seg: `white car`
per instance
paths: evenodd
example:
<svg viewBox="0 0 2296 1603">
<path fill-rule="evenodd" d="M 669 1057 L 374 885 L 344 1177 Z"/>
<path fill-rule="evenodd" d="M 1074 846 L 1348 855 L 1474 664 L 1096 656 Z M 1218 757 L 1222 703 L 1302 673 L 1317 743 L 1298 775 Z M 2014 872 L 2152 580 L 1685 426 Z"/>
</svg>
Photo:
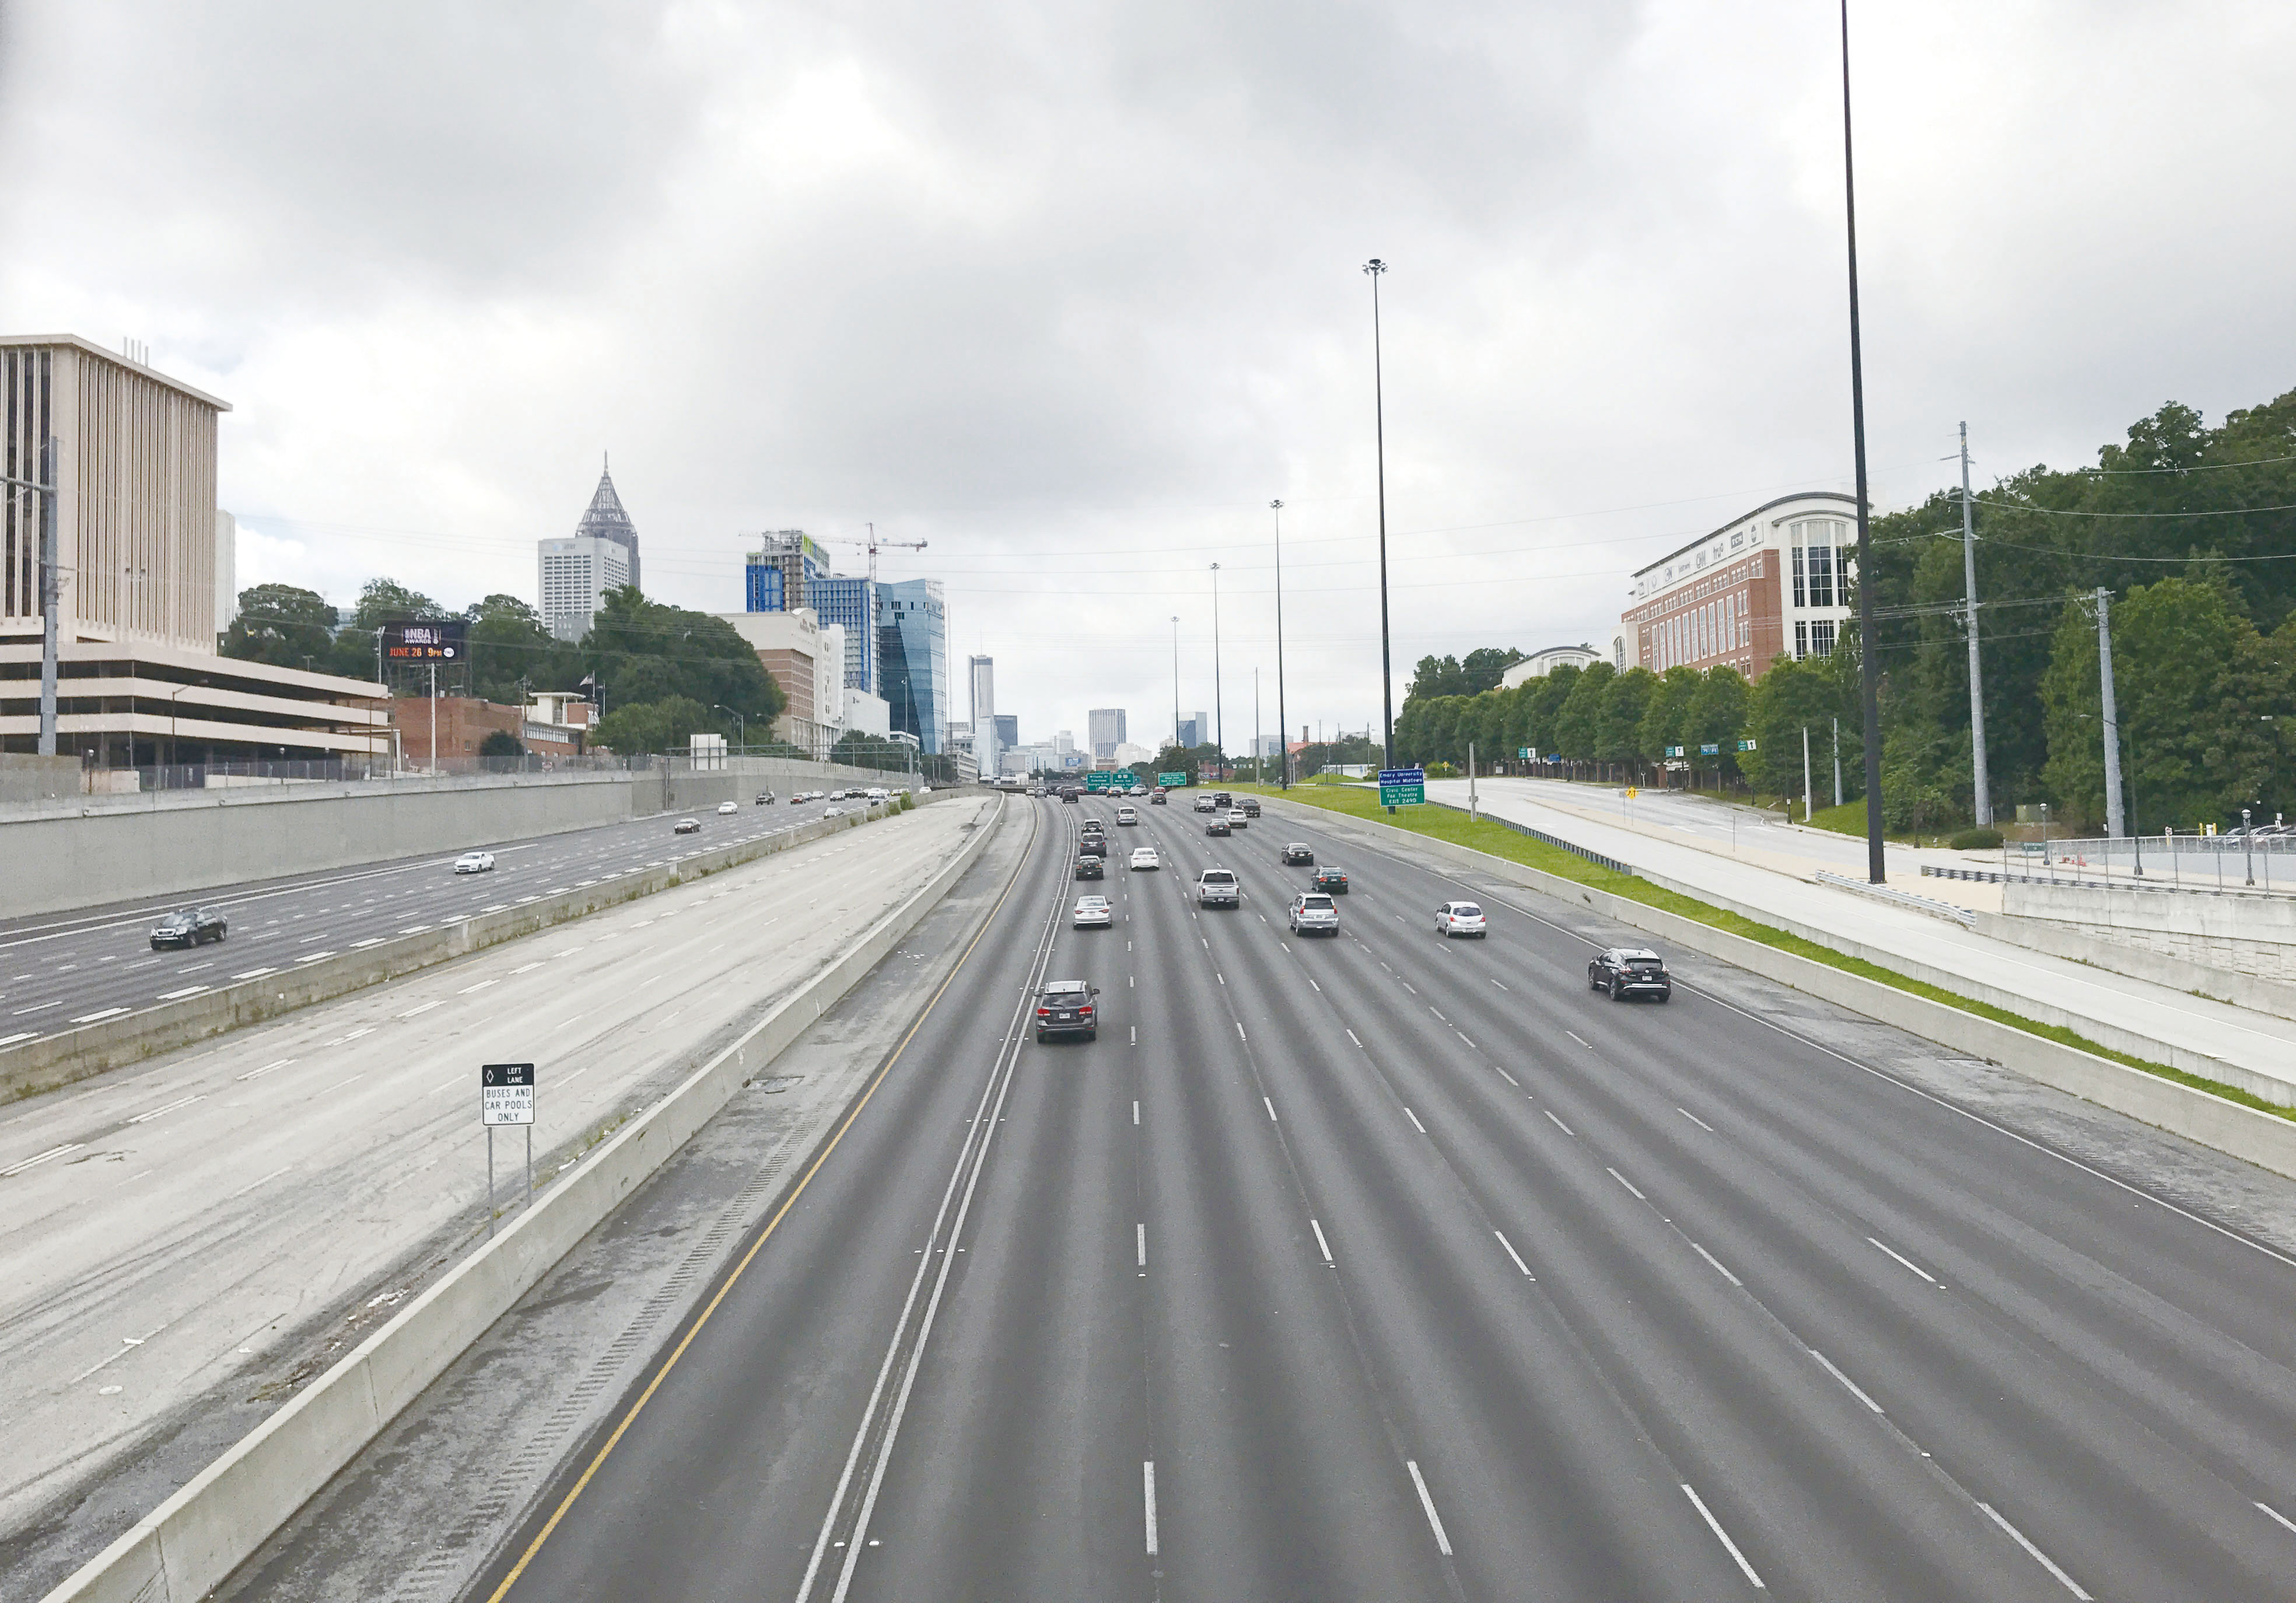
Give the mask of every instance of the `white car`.
<svg viewBox="0 0 2296 1603">
<path fill-rule="evenodd" d="M 1129 867 L 1132 871 L 1160 870 L 1160 859 L 1155 847 L 1144 846 L 1134 850 L 1130 855 Z"/>
<path fill-rule="evenodd" d="M 1115 816 L 1115 822 L 1119 826 L 1136 826 L 1139 823 L 1138 810 L 1128 803 L 1118 806 Z"/>
<path fill-rule="evenodd" d="M 717 810 L 721 815 L 729 815 L 738 813 L 739 808 L 737 803 L 730 800 L 720 804 Z"/>
<path fill-rule="evenodd" d="M 1485 916 L 1478 904 L 1466 901 L 1449 901 L 1438 908 L 1435 917 L 1436 931 L 1447 938 L 1455 936 L 1483 938 L 1487 935 Z"/>
<path fill-rule="evenodd" d="M 1112 911 L 1108 898 L 1101 895 L 1088 895 L 1078 898 L 1072 914 L 1072 927 L 1108 927 L 1112 925 Z"/>
<path fill-rule="evenodd" d="M 833 804 L 824 808 L 821 817 L 824 818 L 834 818 L 845 816 L 847 809 Z"/>
<path fill-rule="evenodd" d="M 1199 907 L 1223 906 L 1233 908 L 1240 907 L 1240 888 L 1234 872 L 1219 867 L 1211 867 L 1200 872 L 1196 888 L 1196 897 Z"/>
<path fill-rule="evenodd" d="M 1289 920 L 1293 933 L 1303 936 L 1318 933 L 1336 937 L 1339 933 L 1339 917 L 1334 900 L 1328 893 L 1308 892 L 1295 895 L 1290 910 Z"/>
<path fill-rule="evenodd" d="M 1227 818 L 1232 829 L 1240 829 L 1247 826 L 1250 815 L 1241 806 L 1229 809 Z"/>
<path fill-rule="evenodd" d="M 1217 808 L 1217 803 L 1211 795 L 1208 793 L 1198 795 L 1193 805 L 1193 810 L 1199 813 L 1213 812 Z"/>
<path fill-rule="evenodd" d="M 455 860 L 454 872 L 457 875 L 491 872 L 496 865 L 492 853 L 481 851 L 472 851 L 463 854 Z"/>
</svg>

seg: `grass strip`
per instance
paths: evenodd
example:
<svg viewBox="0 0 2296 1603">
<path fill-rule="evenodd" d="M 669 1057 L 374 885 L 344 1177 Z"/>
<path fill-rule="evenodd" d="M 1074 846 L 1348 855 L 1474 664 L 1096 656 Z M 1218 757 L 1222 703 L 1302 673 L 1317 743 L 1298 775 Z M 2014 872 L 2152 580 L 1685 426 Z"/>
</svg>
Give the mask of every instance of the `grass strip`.
<svg viewBox="0 0 2296 1603">
<path fill-rule="evenodd" d="M 1271 786 L 1234 785 L 1232 789 L 1287 799 L 1488 853 L 1598 890 L 1973 1015 L 2291 1122 L 2296 1122 L 2296 1109 L 2270 1103 L 2246 1090 L 2109 1048 L 2068 1028 L 2045 1023 L 1908 976 L 1636 877 L 1611 872 L 1571 853 L 1488 819 L 1478 819 L 1447 805 L 1426 805 L 1384 812 L 1373 788 L 1294 787 L 1287 793 Z"/>
</svg>

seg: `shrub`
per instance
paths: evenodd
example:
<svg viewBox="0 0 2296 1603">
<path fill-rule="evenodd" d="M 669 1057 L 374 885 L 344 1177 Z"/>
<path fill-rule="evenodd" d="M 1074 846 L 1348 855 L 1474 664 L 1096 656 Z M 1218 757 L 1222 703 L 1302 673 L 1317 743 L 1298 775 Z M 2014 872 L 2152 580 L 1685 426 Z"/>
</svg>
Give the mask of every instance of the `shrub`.
<svg viewBox="0 0 2296 1603">
<path fill-rule="evenodd" d="M 1988 827 L 1976 827 L 1961 831 L 1949 838 L 1947 843 L 1951 850 L 1963 851 L 1995 850 L 2002 846 L 2005 838 L 1998 830 Z"/>
</svg>

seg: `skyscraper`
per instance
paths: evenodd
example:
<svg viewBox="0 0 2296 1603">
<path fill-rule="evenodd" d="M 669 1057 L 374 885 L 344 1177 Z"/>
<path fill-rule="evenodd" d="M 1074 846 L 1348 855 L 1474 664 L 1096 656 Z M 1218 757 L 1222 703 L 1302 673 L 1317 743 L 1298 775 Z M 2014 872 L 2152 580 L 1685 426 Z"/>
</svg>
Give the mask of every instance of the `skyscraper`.
<svg viewBox="0 0 2296 1603">
<path fill-rule="evenodd" d="M 845 687 L 880 695 L 876 585 L 871 579 L 835 575 L 826 552 L 801 530 L 783 530 L 763 534 L 759 548 L 748 553 L 745 577 L 745 611 L 771 612 L 810 606 L 824 626 L 843 625 L 846 647 L 842 672 Z"/>
<path fill-rule="evenodd" d="M 994 777 L 1000 770 L 993 677 L 993 657 L 977 654 L 967 659 L 970 695 L 969 710 L 975 756 L 982 774 Z"/>
<path fill-rule="evenodd" d="M 1113 757 L 1115 746 L 1127 739 L 1127 731 L 1125 709 L 1092 709 L 1088 713 L 1088 736 L 1093 757 L 1096 760 Z"/>
<path fill-rule="evenodd" d="M 880 693 L 890 704 L 892 728 L 914 736 L 925 754 L 939 754 L 947 748 L 951 693 L 944 591 L 939 580 L 923 579 L 877 584 Z"/>
<path fill-rule="evenodd" d="M 537 541 L 539 607 L 545 626 L 561 639 L 578 640 L 586 634 L 608 589 L 641 584 L 637 535 L 607 472 L 603 472 L 599 484 L 572 537 Z"/>
</svg>

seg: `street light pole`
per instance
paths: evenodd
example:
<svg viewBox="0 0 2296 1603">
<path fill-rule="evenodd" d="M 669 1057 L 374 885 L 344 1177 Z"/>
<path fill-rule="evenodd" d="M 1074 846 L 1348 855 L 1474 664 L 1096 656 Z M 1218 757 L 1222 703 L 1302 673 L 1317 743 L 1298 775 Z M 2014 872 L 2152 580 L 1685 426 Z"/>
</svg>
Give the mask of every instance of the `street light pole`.
<svg viewBox="0 0 2296 1603">
<path fill-rule="evenodd" d="M 1219 765 L 1224 770 L 1227 765 L 1224 735 L 1224 700 L 1221 678 L 1218 579 L 1219 563 L 1210 563 L 1215 632 L 1215 700 L 1216 741 L 1219 755 Z"/>
<path fill-rule="evenodd" d="M 1280 788 L 1289 789 L 1288 728 L 1285 693 L 1281 563 L 1280 514 L 1284 503 L 1279 498 L 1271 501 L 1270 506 L 1275 516 L 1275 533 L 1279 715 Z"/>
<path fill-rule="evenodd" d="M 1861 694 L 1867 810 L 1866 828 L 1869 880 L 1876 885 L 1886 883 L 1881 785 L 1881 752 L 1874 617 L 1874 574 L 1872 561 L 1868 484 L 1862 386 L 1862 357 L 1855 224 L 1854 177 L 1847 0 L 1841 0 L 1845 164 L 1846 234 L 1848 248 L 1849 311 L 1857 531 Z"/>
<path fill-rule="evenodd" d="M 1386 509 L 1384 493 L 1383 413 L 1383 374 L 1381 345 L 1379 296 L 1379 278 L 1389 269 L 1382 259 L 1372 259 L 1361 269 L 1371 278 L 1374 304 L 1375 435 L 1378 487 L 1379 577 L 1381 604 L 1384 767 L 1395 767 L 1390 621 L 1387 571 Z"/>
<path fill-rule="evenodd" d="M 1179 616 L 1174 614 L 1170 620 L 1173 629 L 1174 695 L 1174 725 L 1173 742 L 1176 748 L 1185 750 L 1185 744 L 1181 740 L 1180 696 L 1180 665 L 1178 636 Z"/>
</svg>

